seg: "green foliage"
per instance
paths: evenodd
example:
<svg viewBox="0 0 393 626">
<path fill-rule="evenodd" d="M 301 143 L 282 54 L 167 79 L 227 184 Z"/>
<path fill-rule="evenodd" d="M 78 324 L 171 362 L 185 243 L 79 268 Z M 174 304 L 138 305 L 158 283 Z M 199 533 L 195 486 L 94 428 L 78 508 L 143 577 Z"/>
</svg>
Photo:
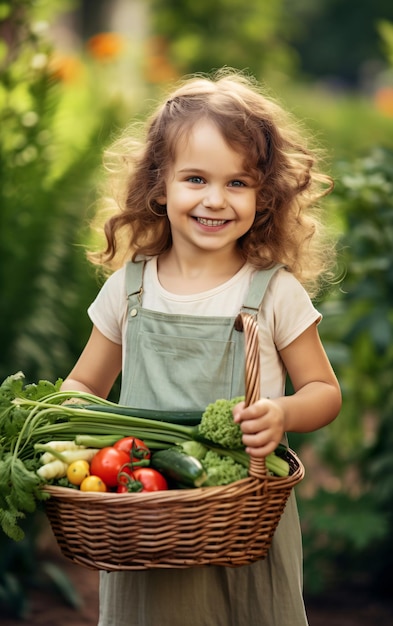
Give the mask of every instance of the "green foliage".
<svg viewBox="0 0 393 626">
<path fill-rule="evenodd" d="M 260 79 L 269 80 L 273 76 L 301 74 L 312 78 L 323 79 L 338 89 L 359 85 L 372 79 L 372 75 L 384 67 L 384 52 L 379 39 L 379 23 L 393 21 L 393 8 L 390 0 L 377 0 L 360 4 L 354 0 L 343 2 L 339 0 L 273 0 L 269 2 L 250 0 L 246 3 L 241 0 L 199 0 L 151 0 L 151 16 L 153 32 L 164 40 L 171 62 L 181 74 L 192 72 L 207 72 L 224 65 L 249 70 Z"/>
<path fill-rule="evenodd" d="M 70 127 L 63 128 L 72 112 L 73 102 L 69 95 L 69 90 L 52 68 L 52 47 L 39 28 L 37 10 L 44 3 L 14 2 L 3 20 L 2 29 L 10 34 L 1 66 L 0 85 L 0 123 L 2 130 L 0 141 L 0 289 L 3 296 L 0 302 L 0 344 L 2 348 L 0 364 L 0 378 L 4 378 L 9 372 L 21 369 L 33 380 L 42 377 L 54 379 L 60 373 L 66 375 L 86 338 L 90 324 L 86 316 L 80 314 L 92 300 L 97 290 L 94 274 L 88 268 L 80 243 L 84 239 L 90 217 L 90 207 L 94 198 L 92 192 L 98 165 L 101 161 L 102 147 L 115 123 L 111 106 L 97 101 L 93 116 L 87 109 L 84 134 L 73 135 Z M 78 104 L 82 87 L 76 83 L 72 91 Z M 76 105 L 74 115 L 79 113 Z"/>
<path fill-rule="evenodd" d="M 282 0 L 262 3 L 258 0 L 250 0 L 246 3 L 241 0 L 217 0 L 213 2 L 206 0 L 198 2 L 174 0 L 151 0 L 153 31 L 168 42 L 170 60 L 181 74 L 192 72 L 207 72 L 225 65 L 241 69 L 249 69 L 254 75 L 266 77 L 266 73 L 285 71 L 293 67 L 294 58 L 287 41 L 292 24 L 283 8 Z"/>
<path fill-rule="evenodd" d="M 21 524 L 26 535 L 23 540 L 19 542 L 10 541 L 5 534 L 0 533 L 0 612 L 2 617 L 10 616 L 12 618 L 28 621 L 30 608 L 29 595 L 29 588 L 40 589 L 47 593 L 58 592 L 60 597 L 70 606 L 76 609 L 80 608 L 83 600 L 72 582 L 57 564 L 49 560 L 43 559 L 38 553 L 37 540 L 42 531 L 48 524 L 41 510 L 35 517 L 30 517 Z"/>
<path fill-rule="evenodd" d="M 69 0 L 14 0 L 0 3 L 0 27 L 3 37 L 0 43 L 0 253 L 0 347 L 0 380 L 12 372 L 24 370 L 27 380 L 55 379 L 68 373 L 86 340 L 91 325 L 84 312 L 98 290 L 96 277 L 87 264 L 81 243 L 85 240 L 92 209 L 98 166 L 101 162 L 103 146 L 117 123 L 118 108 L 96 88 L 90 89 L 92 81 L 68 83 L 53 68 L 53 46 L 45 34 L 45 24 L 58 12 L 72 4 Z M 25 532 L 25 538 L 17 543 L 0 530 L 0 612 L 22 617 L 28 614 L 28 590 L 31 585 L 57 590 L 72 606 L 79 607 L 79 601 L 71 583 L 52 564 L 37 560 L 37 536 L 43 527 L 42 522 L 36 527 L 37 514 L 30 514 L 33 505 L 31 497 L 23 498 L 27 487 L 39 497 L 35 479 L 28 462 L 23 469 L 18 462 L 13 464 L 12 473 L 20 483 L 19 496 L 10 496 L 8 481 L 11 460 L 7 457 L 0 473 L 1 524 L 17 539 Z M 24 409 L 10 411 L 3 406 L 0 410 L 6 441 L 19 432 L 26 416 Z"/>
<path fill-rule="evenodd" d="M 393 67 L 393 24 L 385 19 L 378 21 L 377 26 L 378 31 L 382 40 L 382 46 L 384 50 L 387 59 L 389 63 L 390 67 Z"/>
<path fill-rule="evenodd" d="M 299 120 L 303 120 L 305 125 L 325 151 L 325 155 L 330 167 L 334 168 L 337 161 L 344 159 L 351 166 L 352 161 L 359 155 L 368 154 L 371 146 L 391 147 L 393 132 L 393 117 L 384 116 L 378 109 L 369 94 L 350 92 L 336 92 L 320 84 L 308 85 L 300 82 L 288 81 L 279 85 L 279 96 L 285 107 L 292 111 Z M 336 178 L 339 183 L 340 171 Z"/>
<path fill-rule="evenodd" d="M 304 545 L 305 575 L 305 587 L 309 595 L 319 594 L 328 586 L 335 588 L 342 586 L 347 587 L 349 579 L 356 584 L 356 574 L 362 575 L 365 555 L 370 553 L 370 546 L 382 546 L 389 528 L 386 516 L 375 508 L 375 503 L 371 495 L 367 494 L 357 497 L 350 497 L 345 493 L 330 493 L 320 489 L 310 500 L 299 500 L 299 508 L 305 540 Z M 374 568 L 368 566 L 370 560 L 367 560 L 368 576 Z"/>
<path fill-rule="evenodd" d="M 389 372 L 393 364 L 393 257 L 391 252 L 393 244 L 393 150 L 376 149 L 367 156 L 352 163 L 338 164 L 338 182 L 334 200 L 344 209 L 342 217 L 345 234 L 341 238 L 342 263 L 346 273 L 341 285 L 342 295 L 340 299 L 342 322 L 340 328 L 340 340 L 350 348 L 350 360 L 342 373 L 345 384 L 353 390 L 351 403 L 358 414 L 370 409 L 385 412 L 391 388 Z"/>
<path fill-rule="evenodd" d="M 23 374 L 20 372 L 5 378 L 0 387 L 0 527 L 9 537 L 16 541 L 20 541 L 24 536 L 24 532 L 20 524 L 27 514 L 35 511 L 38 501 L 46 499 L 47 495 L 41 491 L 42 482 L 35 470 L 34 455 L 30 454 L 26 458 L 23 454 L 23 450 L 29 438 L 29 430 L 32 424 L 37 423 L 37 417 L 14 403 L 19 399 L 24 398 L 38 401 L 59 390 L 61 382 L 60 378 L 55 385 L 45 380 L 40 381 L 36 384 L 26 384 Z"/>
<path fill-rule="evenodd" d="M 384 60 L 378 37 L 377 24 L 382 17 L 386 20 L 393 21 L 393 6 L 390 0 L 377 0 L 360 3 L 355 0 L 322 0 L 318 3 L 311 0 L 284 0 L 285 7 L 290 14 L 296 25 L 291 43 L 298 53 L 303 72 L 310 76 L 328 79 L 339 88 L 343 86 L 360 85 L 376 68 L 381 67 Z"/>
<path fill-rule="evenodd" d="M 337 564 L 351 570 L 351 557 L 359 572 L 359 563 L 368 563 L 363 574 L 370 584 L 381 590 L 392 566 L 393 542 L 393 471 L 392 457 L 393 433 L 393 389 L 391 381 L 393 364 L 393 150 L 375 148 L 366 157 L 336 164 L 337 187 L 331 201 L 333 210 L 339 214 L 342 227 L 340 263 L 346 274 L 335 297 L 325 302 L 321 308 L 325 318 L 323 338 L 328 346 L 339 348 L 330 352 L 343 392 L 343 408 L 338 420 L 310 438 L 326 471 L 335 477 L 335 490 L 330 494 L 327 488 L 312 498 L 300 501 L 305 526 L 306 580 L 311 584 L 317 584 L 315 573 L 319 568 L 319 586 L 333 581 L 332 570 L 337 574 Z"/>
</svg>

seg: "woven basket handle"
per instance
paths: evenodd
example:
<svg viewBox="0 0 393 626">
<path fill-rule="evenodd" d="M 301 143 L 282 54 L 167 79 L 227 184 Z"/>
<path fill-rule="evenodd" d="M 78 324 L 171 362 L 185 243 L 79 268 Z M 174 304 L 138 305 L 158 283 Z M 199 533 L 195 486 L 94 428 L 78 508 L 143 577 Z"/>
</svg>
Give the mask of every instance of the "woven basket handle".
<svg viewBox="0 0 393 626">
<path fill-rule="evenodd" d="M 260 363 L 259 348 L 258 325 L 255 316 L 248 313 L 242 312 L 236 318 L 235 326 L 238 331 L 244 331 L 245 337 L 245 405 L 248 406 L 256 401 L 260 398 Z M 249 475 L 258 478 L 266 478 L 266 467 L 264 458 L 258 459 L 250 456 Z"/>
</svg>

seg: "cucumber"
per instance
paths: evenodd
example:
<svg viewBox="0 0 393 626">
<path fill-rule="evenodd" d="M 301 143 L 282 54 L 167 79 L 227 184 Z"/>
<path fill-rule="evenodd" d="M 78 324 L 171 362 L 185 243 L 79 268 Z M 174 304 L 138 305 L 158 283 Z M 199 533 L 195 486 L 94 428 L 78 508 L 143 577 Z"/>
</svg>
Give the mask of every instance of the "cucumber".
<svg viewBox="0 0 393 626">
<path fill-rule="evenodd" d="M 120 405 L 112 406 L 101 404 L 74 404 L 76 405 L 68 404 L 70 408 L 74 407 L 80 409 L 84 409 L 106 413 L 113 413 L 130 417 L 135 417 L 149 419 L 181 425 L 197 426 L 201 420 L 203 411 L 185 411 L 175 410 L 173 411 L 137 408 Z"/>
<path fill-rule="evenodd" d="M 177 447 L 172 447 L 165 450 L 161 450 L 153 453 L 150 465 L 157 470 L 176 483 L 188 487 L 199 487 L 204 483 L 207 478 L 206 473 L 200 461 L 194 457 L 183 452 Z"/>
</svg>

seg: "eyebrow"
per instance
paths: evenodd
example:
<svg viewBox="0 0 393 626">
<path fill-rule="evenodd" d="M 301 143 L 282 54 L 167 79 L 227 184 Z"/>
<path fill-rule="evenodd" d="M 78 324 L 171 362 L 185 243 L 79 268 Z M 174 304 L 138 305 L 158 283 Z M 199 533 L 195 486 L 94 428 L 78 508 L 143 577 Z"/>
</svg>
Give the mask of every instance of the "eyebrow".
<svg viewBox="0 0 393 626">
<path fill-rule="evenodd" d="M 179 174 L 185 174 L 190 173 L 200 175 L 202 176 L 207 174 L 208 172 L 205 170 L 198 168 L 188 167 L 186 167 L 179 170 L 178 171 Z M 252 175 L 244 171 L 240 171 L 242 172 L 237 172 L 230 174 L 229 178 L 231 179 L 244 178 L 253 178 Z"/>
</svg>

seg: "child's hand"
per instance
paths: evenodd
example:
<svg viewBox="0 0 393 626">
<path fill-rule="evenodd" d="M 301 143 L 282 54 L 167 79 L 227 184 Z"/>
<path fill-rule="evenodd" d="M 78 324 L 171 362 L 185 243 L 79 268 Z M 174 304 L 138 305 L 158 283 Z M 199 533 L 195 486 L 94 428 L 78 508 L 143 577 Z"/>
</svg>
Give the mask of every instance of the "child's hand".
<svg viewBox="0 0 393 626">
<path fill-rule="evenodd" d="M 281 441 L 285 430 L 284 423 L 284 411 L 282 407 L 273 400 L 267 399 L 262 399 L 247 407 L 246 408 L 244 402 L 240 403 L 233 408 L 234 419 L 240 426 L 243 433 L 243 442 L 246 447 L 246 451 L 252 456 L 260 458 L 266 456 L 274 450 Z"/>
</svg>

